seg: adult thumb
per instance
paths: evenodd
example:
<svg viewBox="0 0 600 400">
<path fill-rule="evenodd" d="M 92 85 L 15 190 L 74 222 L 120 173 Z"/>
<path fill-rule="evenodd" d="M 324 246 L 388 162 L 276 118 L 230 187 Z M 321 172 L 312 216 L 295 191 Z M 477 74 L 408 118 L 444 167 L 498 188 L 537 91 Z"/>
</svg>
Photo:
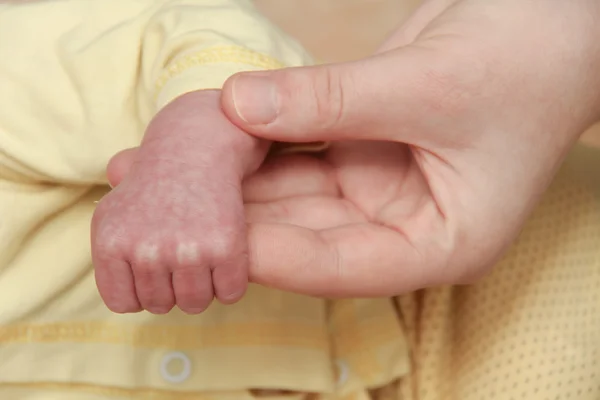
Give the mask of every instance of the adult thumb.
<svg viewBox="0 0 600 400">
<path fill-rule="evenodd" d="M 396 140 L 409 143 L 412 139 L 406 136 L 415 131 L 431 95 L 434 91 L 428 88 L 433 64 L 431 51 L 408 46 L 353 62 L 268 71 L 241 73 L 233 76 L 225 83 L 222 94 L 222 108 L 231 121 L 247 132 L 266 139 L 287 142 L 301 142 L 351 140 Z"/>
</svg>

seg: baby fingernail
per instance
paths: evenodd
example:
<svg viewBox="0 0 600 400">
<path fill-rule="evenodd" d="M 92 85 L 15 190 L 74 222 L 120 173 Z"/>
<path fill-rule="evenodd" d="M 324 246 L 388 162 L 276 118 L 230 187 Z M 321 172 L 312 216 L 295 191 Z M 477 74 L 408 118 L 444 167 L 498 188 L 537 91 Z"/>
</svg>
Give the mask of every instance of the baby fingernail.
<svg viewBox="0 0 600 400">
<path fill-rule="evenodd" d="M 183 311 L 187 314 L 191 315 L 195 315 L 203 313 L 206 309 L 208 307 L 201 307 L 199 308 L 186 308 L 185 310 L 181 310 Z"/>
<path fill-rule="evenodd" d="M 168 307 L 158 306 L 159 307 L 155 307 L 147 308 L 147 311 L 153 314 L 162 315 L 169 313 L 171 311 L 172 307 Z"/>
<path fill-rule="evenodd" d="M 252 125 L 262 125 L 270 123 L 276 119 L 279 109 L 279 101 L 276 87 L 272 79 L 267 76 L 248 74 L 243 74 L 236 77 L 232 86 L 234 107 L 239 117 L 246 122 Z"/>
<path fill-rule="evenodd" d="M 230 293 L 218 297 L 221 302 L 228 303 L 234 302 L 238 300 L 243 296 L 244 292 L 242 291 L 238 291 Z"/>
</svg>

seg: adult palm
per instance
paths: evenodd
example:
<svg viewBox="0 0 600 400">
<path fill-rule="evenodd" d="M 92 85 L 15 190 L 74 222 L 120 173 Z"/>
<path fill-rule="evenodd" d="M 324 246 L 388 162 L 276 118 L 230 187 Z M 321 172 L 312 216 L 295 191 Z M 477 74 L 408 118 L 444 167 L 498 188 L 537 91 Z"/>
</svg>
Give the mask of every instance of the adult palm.
<svg viewBox="0 0 600 400">
<path fill-rule="evenodd" d="M 468 282 L 487 271 L 512 242 L 579 134 L 600 115 L 600 48 L 598 41 L 600 3 L 593 0 L 554 2 L 543 0 L 427 0 L 408 22 L 386 42 L 379 53 L 368 59 L 341 64 L 236 75 L 224 86 L 222 106 L 232 121 L 248 132 L 261 138 L 291 142 L 332 141 L 332 145 L 321 160 L 287 158 L 247 182 L 249 212 L 253 281 L 283 289 L 325 296 L 352 296 L 391 295 L 437 284 Z"/>
</svg>

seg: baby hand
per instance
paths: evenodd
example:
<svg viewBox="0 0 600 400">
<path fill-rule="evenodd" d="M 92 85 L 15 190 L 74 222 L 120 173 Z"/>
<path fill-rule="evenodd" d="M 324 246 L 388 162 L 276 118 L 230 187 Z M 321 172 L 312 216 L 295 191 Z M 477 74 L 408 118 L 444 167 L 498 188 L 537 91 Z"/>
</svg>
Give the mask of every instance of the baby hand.
<svg viewBox="0 0 600 400">
<path fill-rule="evenodd" d="M 222 303 L 234 303 L 243 296 L 247 285 L 247 247 L 241 183 L 248 166 L 249 153 L 264 153 L 257 141 L 234 126 L 221 114 L 218 92 L 204 91 L 183 96 L 164 108 L 151 123 L 129 173 L 117 187 L 99 202 L 92 221 L 92 255 L 99 291 L 108 308 L 118 313 L 135 312 L 144 309 L 157 314 L 167 313 L 176 305 L 186 313 L 200 313 L 208 307 L 215 295 Z"/>
</svg>

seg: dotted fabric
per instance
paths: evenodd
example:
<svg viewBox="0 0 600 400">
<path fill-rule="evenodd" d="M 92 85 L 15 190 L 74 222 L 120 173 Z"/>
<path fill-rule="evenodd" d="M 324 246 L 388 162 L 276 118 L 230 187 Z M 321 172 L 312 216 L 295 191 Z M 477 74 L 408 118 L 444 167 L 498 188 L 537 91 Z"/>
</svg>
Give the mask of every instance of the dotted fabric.
<svg viewBox="0 0 600 400">
<path fill-rule="evenodd" d="M 457 399 L 464 400 L 556 400 L 561 399 L 600 400 L 600 200 L 566 173 L 557 179 L 528 223 L 520 238 L 505 258 L 486 279 L 472 286 L 444 288 L 424 291 L 397 299 L 412 347 L 412 374 L 400 381 L 397 392 L 386 389 L 385 395 L 372 397 L 423 400 Z"/>
</svg>

